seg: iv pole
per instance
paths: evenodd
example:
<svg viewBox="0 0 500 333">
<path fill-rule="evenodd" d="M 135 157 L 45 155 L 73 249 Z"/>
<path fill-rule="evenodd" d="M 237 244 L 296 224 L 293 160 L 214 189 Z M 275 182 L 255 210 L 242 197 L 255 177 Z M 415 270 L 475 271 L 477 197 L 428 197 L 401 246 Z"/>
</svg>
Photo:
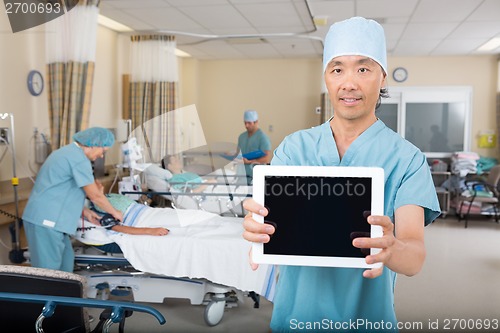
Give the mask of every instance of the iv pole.
<svg viewBox="0 0 500 333">
<path fill-rule="evenodd" d="M 19 238 L 20 228 L 19 205 L 18 192 L 19 179 L 17 178 L 16 171 L 16 154 L 14 138 L 14 116 L 11 112 L 10 114 L 5 113 L 0 115 L 0 119 L 5 119 L 10 115 L 10 123 L 11 123 L 9 143 L 11 145 L 11 149 L 13 165 L 13 176 L 11 180 L 13 187 L 14 192 L 15 208 L 15 214 L 16 218 L 14 222 L 14 227 L 13 248 L 9 254 L 9 259 L 14 263 L 22 263 L 24 260 L 23 252 L 20 248 L 20 242 Z"/>
</svg>

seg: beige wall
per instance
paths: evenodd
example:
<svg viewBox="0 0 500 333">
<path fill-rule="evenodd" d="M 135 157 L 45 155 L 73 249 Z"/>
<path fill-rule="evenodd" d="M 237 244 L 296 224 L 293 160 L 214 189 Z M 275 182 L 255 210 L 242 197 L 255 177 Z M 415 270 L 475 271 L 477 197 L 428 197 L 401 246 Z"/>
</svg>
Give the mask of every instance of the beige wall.
<svg viewBox="0 0 500 333">
<path fill-rule="evenodd" d="M 483 156 L 499 157 L 500 148 L 493 149 L 477 148 L 477 136 L 481 130 L 496 129 L 496 89 L 498 77 L 497 56 L 465 56 L 463 57 L 394 57 L 388 59 L 389 71 L 400 66 L 405 67 L 408 71 L 408 79 L 403 83 L 396 83 L 390 77 L 389 86 L 471 86 L 473 90 L 472 105 L 472 111 L 471 150 L 476 152 Z"/>
<path fill-rule="evenodd" d="M 281 142 L 286 135 L 299 129 L 310 127 L 317 124 L 320 117 L 314 113 L 314 108 L 319 105 L 320 99 L 321 75 L 321 63 L 319 59 L 299 59 L 295 60 L 275 59 L 268 60 L 241 60 L 199 61 L 197 75 L 199 94 L 197 107 L 208 142 L 224 141 L 236 143 L 238 135 L 245 130 L 243 122 L 243 113 L 245 109 L 252 108 L 258 111 L 260 128 L 269 135 L 274 149 Z"/>
<path fill-rule="evenodd" d="M 29 148 L 34 146 L 31 139 L 36 126 L 40 130 L 48 133 L 46 88 L 40 96 L 35 97 L 30 94 L 27 87 L 27 78 L 29 71 L 35 69 L 45 74 L 45 46 L 43 28 L 39 27 L 33 28 L 26 31 L 13 34 L 8 20 L 4 10 L 0 15 L 0 98 L 1 104 L 0 113 L 12 113 L 14 117 L 14 140 L 17 158 L 16 173 L 18 177 L 25 177 L 31 173 L 30 169 L 38 169 L 34 162 L 34 151 Z M 0 163 L 0 180 L 8 180 L 13 176 L 11 152 L 7 152 L 4 158 Z M 10 120 L 0 120 L 0 127 L 10 127 Z M 0 157 L 4 151 L 6 145 L 0 145 Z"/>
</svg>

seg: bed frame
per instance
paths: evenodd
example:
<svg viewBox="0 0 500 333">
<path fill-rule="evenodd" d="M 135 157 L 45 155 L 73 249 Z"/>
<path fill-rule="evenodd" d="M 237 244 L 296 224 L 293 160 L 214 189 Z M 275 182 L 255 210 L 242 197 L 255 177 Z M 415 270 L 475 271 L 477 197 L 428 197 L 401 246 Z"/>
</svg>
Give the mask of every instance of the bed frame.
<svg viewBox="0 0 500 333">
<path fill-rule="evenodd" d="M 76 273 L 86 278 L 87 282 L 86 296 L 90 298 L 107 299 L 112 295 L 139 302 L 158 303 L 163 303 L 164 299 L 169 298 L 189 299 L 192 305 L 205 305 L 204 320 L 208 326 L 214 326 L 220 323 L 224 314 L 224 309 L 238 306 L 238 301 L 242 301 L 245 296 L 243 292 L 221 285 L 213 283 L 207 280 L 171 277 L 161 275 L 145 273 L 134 269 L 130 263 L 120 254 L 106 254 L 100 255 L 83 253 L 85 249 L 77 249 L 80 253 L 75 253 Z M 260 296 L 251 291 L 245 295 L 253 299 L 255 308 L 259 307 Z"/>
</svg>

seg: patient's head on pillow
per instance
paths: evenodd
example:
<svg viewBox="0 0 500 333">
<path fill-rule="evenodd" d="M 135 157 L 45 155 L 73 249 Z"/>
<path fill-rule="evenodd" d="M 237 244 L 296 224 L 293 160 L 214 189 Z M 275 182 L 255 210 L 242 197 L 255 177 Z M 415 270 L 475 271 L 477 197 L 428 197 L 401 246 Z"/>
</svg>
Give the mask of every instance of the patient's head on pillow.
<svg viewBox="0 0 500 333">
<path fill-rule="evenodd" d="M 162 159 L 161 163 L 163 168 L 170 171 L 173 174 L 178 174 L 183 172 L 183 165 L 181 159 L 178 155 L 167 155 Z"/>
</svg>

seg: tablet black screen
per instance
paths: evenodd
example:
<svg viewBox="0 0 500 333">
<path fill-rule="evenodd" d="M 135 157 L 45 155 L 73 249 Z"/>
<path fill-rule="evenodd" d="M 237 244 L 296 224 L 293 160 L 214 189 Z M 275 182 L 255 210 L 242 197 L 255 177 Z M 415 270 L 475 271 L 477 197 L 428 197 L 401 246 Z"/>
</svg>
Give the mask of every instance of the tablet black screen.
<svg viewBox="0 0 500 333">
<path fill-rule="evenodd" d="M 355 257 L 364 258 L 367 253 L 363 254 L 361 250 L 352 246 L 352 239 L 359 236 L 370 237 L 370 231 L 371 227 L 366 220 L 371 206 L 372 179 L 368 177 L 328 177 L 306 176 L 265 176 L 265 193 L 264 198 L 265 206 L 269 208 L 269 213 L 264 220 L 274 222 L 277 228 L 269 243 L 264 244 L 264 254 L 285 255 L 312 256 Z"/>
</svg>

